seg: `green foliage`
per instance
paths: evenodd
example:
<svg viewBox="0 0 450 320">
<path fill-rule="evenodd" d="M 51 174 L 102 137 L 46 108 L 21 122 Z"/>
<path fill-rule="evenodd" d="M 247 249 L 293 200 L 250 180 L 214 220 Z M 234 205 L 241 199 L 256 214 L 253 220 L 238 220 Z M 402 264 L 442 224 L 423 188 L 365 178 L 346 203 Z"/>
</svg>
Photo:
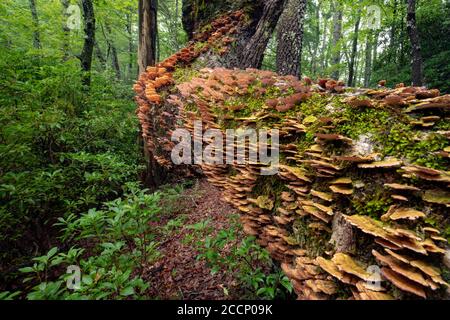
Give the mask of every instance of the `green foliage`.
<svg viewBox="0 0 450 320">
<path fill-rule="evenodd" d="M 408 125 L 398 123 L 393 125 L 387 136 L 379 136 L 380 143 L 383 145 L 383 153 L 386 155 L 395 156 L 401 158 L 405 158 L 412 163 L 432 168 L 447 170 L 446 169 L 448 165 L 445 159 L 436 155 L 435 152 L 443 150 L 448 144 L 448 142 L 446 138 L 440 135 L 432 134 L 420 137 L 411 135 L 411 127 Z"/>
<path fill-rule="evenodd" d="M 78 214 L 101 203 L 115 198 L 123 193 L 122 187 L 126 182 L 137 180 L 141 167 L 141 158 L 139 148 L 136 142 L 138 131 L 130 87 L 126 84 L 111 80 L 108 73 L 93 73 L 92 87 L 88 95 L 81 89 L 81 74 L 78 59 L 72 58 L 62 63 L 58 55 L 1 47 L 0 52 L 0 67 L 3 71 L 0 75 L 0 183 L 0 227 L 2 231 L 0 238 L 0 265 L 19 263 L 29 255 L 34 246 L 45 251 L 43 240 L 50 232 L 51 224 L 55 219 L 72 213 Z"/>
<path fill-rule="evenodd" d="M 201 74 L 200 73 L 197 69 L 188 67 L 189 68 L 184 68 L 180 67 L 175 70 L 175 71 L 173 75 L 174 80 L 178 83 L 182 83 L 190 81 L 194 78 L 199 76 Z"/>
<path fill-rule="evenodd" d="M 161 61 L 182 48 L 187 40 L 187 36 L 182 26 L 182 19 L 181 15 L 182 11 L 182 1 L 166 0 L 164 1 L 158 1 L 158 19 L 159 37 L 158 41 L 159 47 L 159 57 Z"/>
<path fill-rule="evenodd" d="M 289 280 L 279 268 L 274 265 L 267 250 L 260 247 L 256 242 L 255 237 L 248 237 L 243 239 L 240 243 L 236 244 L 237 230 L 240 227 L 236 224 L 229 229 L 219 231 L 215 237 L 208 236 L 202 241 L 198 242 L 199 254 L 197 259 L 205 260 L 210 268 L 212 273 L 223 272 L 235 275 L 240 282 L 240 287 L 244 292 L 244 296 L 250 299 L 266 299 L 285 298 L 291 293 L 293 289 Z M 226 246 L 229 250 L 224 250 Z"/>
<path fill-rule="evenodd" d="M 8 291 L 4 291 L 6 292 L 0 292 L 0 301 L 3 300 L 15 300 L 13 299 L 20 295 L 20 291 L 18 292 L 11 293 Z"/>
<path fill-rule="evenodd" d="M 77 245 L 66 252 L 58 252 L 58 247 L 53 248 L 45 255 L 33 258 L 34 264 L 19 270 L 27 277 L 23 281 L 29 285 L 26 298 L 31 300 L 52 299 L 110 299 L 143 298 L 148 285 L 140 276 L 143 267 L 146 263 L 154 261 L 159 257 L 157 246 L 149 229 L 149 223 L 158 219 L 160 210 L 159 203 L 161 197 L 160 193 L 148 194 L 145 190 L 141 190 L 137 184 L 130 183 L 125 186 L 126 192 L 124 197 L 105 203 L 101 210 L 92 209 L 78 217 L 72 214 L 65 218 L 59 218 L 58 225 L 62 227 L 64 241 L 74 240 L 78 243 L 88 243 L 85 247 Z M 64 272 L 68 266 L 78 266 L 81 271 L 81 281 L 79 289 L 69 289 L 66 285 L 72 274 Z M 15 297 L 5 293 L 4 298 L 10 298 Z"/>
<path fill-rule="evenodd" d="M 365 134 L 372 134 L 378 136 L 382 136 L 384 133 L 379 129 L 385 127 L 393 118 L 389 112 L 385 110 L 368 108 L 367 109 L 359 110 L 345 105 L 342 115 L 342 120 L 337 129 L 344 135 L 353 139 L 358 139 L 359 136 Z"/>
<path fill-rule="evenodd" d="M 164 231 L 166 234 L 170 234 L 176 230 L 181 228 L 184 226 L 185 220 L 188 218 L 185 216 L 178 216 L 177 218 L 169 220 L 165 226 L 164 227 Z"/>
<path fill-rule="evenodd" d="M 450 226 L 449 226 L 445 229 L 444 233 L 444 237 L 449 241 L 450 241 Z"/>
<path fill-rule="evenodd" d="M 309 218 L 301 217 L 297 217 L 294 222 L 293 226 L 293 230 L 291 238 L 294 242 L 307 251 L 309 256 L 319 256 L 323 255 L 326 251 L 330 249 L 329 234 L 322 231 L 318 232 L 309 227 L 309 223 L 314 222 Z"/>
<path fill-rule="evenodd" d="M 136 181 L 141 169 L 141 158 L 139 148 L 136 143 L 137 135 L 137 120 L 134 114 L 135 107 L 129 85 L 111 80 L 108 73 L 93 73 L 93 81 L 89 95 L 82 91 L 79 61 L 73 58 L 62 63 L 58 55 L 39 53 L 6 47 L 1 47 L 0 52 L 0 66 L 3 71 L 0 75 L 0 181 L 0 266 L 7 269 L 28 261 L 36 254 L 41 254 L 47 250 L 49 241 L 57 235 L 58 229 L 51 227 L 58 217 L 77 216 L 90 208 L 98 207 L 100 203 L 114 199 L 123 194 L 123 185 L 129 181 Z M 14 272 L 2 274 L 2 287 L 14 279 Z M 57 287 L 42 287 L 48 294 Z"/>
<path fill-rule="evenodd" d="M 390 198 L 388 194 L 383 194 L 381 189 L 371 194 L 365 194 L 363 199 L 360 201 L 353 201 L 352 204 L 354 208 L 358 214 L 363 215 L 369 216 L 373 218 L 378 219 L 387 212 L 389 208 L 392 203 L 392 199 Z"/>
<path fill-rule="evenodd" d="M 448 62 L 450 56 L 448 30 L 450 23 L 450 5 L 447 1 L 431 0 L 424 2 L 417 2 L 417 23 L 421 44 L 421 50 L 424 63 L 424 76 L 426 85 L 431 88 L 438 88 L 444 93 L 450 93 L 450 68 Z M 405 4 L 400 2 L 397 15 L 402 14 L 402 16 L 393 16 L 385 21 L 385 27 L 397 31 L 394 42 L 394 46 L 388 46 L 382 53 L 377 60 L 374 66 L 374 73 L 372 77 L 372 86 L 382 79 L 386 79 L 389 85 L 393 86 L 397 83 L 411 84 L 410 47 L 409 38 L 405 28 L 406 10 Z"/>
</svg>

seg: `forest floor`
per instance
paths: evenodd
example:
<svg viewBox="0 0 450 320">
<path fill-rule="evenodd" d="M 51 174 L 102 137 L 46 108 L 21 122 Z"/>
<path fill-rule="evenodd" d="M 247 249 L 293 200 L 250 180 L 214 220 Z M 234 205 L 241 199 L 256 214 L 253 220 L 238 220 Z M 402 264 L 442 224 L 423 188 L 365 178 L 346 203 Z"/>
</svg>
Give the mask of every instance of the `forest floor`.
<svg viewBox="0 0 450 320">
<path fill-rule="evenodd" d="M 174 213 L 158 222 L 154 225 L 155 229 L 162 230 L 156 239 L 160 244 L 159 250 L 161 254 L 160 260 L 145 267 L 145 278 L 150 285 L 149 296 L 161 299 L 203 300 L 234 299 L 238 298 L 234 293 L 239 292 L 238 282 L 230 273 L 218 272 L 213 275 L 210 268 L 204 260 L 198 260 L 199 248 L 207 236 L 214 237 L 219 231 L 230 227 L 230 219 L 237 217 L 237 211 L 228 204 L 221 200 L 221 193 L 219 189 L 211 185 L 205 180 L 199 180 L 195 187 L 184 191 L 179 204 L 181 211 Z M 236 239 L 225 246 L 224 253 L 232 246 L 241 241 L 245 236 L 242 231 L 238 231 Z"/>
</svg>

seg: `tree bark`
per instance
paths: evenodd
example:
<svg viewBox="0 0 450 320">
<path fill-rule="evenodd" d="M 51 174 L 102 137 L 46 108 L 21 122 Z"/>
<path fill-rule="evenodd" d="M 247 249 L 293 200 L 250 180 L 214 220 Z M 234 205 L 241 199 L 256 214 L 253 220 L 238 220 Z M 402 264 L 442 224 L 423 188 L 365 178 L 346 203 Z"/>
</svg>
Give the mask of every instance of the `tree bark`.
<svg viewBox="0 0 450 320">
<path fill-rule="evenodd" d="M 212 20 L 212 18 L 216 17 L 221 14 L 231 10 L 241 9 L 245 6 L 251 9 L 256 5 L 259 6 L 259 3 L 266 0 L 182 0 L 182 19 L 183 27 L 187 34 L 190 41 L 192 39 L 195 33 L 200 26 Z"/>
<path fill-rule="evenodd" d="M 83 15 L 84 21 L 84 30 L 85 36 L 84 43 L 82 51 L 80 55 L 81 67 L 84 72 L 83 79 L 83 85 L 86 87 L 90 87 L 91 79 L 91 74 L 93 53 L 95 42 L 95 23 L 96 25 L 95 16 L 93 2 L 92 0 L 82 0 Z"/>
<path fill-rule="evenodd" d="M 257 25 L 255 34 L 250 39 L 243 50 L 241 51 L 239 67 L 243 69 L 248 68 L 261 68 L 265 50 L 281 15 L 283 11 L 286 0 L 266 0 L 264 3 L 264 7 L 262 15 Z"/>
<path fill-rule="evenodd" d="M 341 52 L 340 50 L 339 43 L 342 37 L 342 30 L 343 12 L 339 4 L 336 0 L 334 3 L 333 26 L 333 32 L 332 51 L 333 49 L 332 63 L 334 70 L 331 76 L 335 79 L 338 79 L 340 75 L 340 71 L 339 68 Z"/>
<path fill-rule="evenodd" d="M 138 57 L 139 73 L 144 72 L 148 66 L 154 65 L 156 62 L 156 51 L 157 29 L 157 0 L 139 0 L 139 38 Z"/>
<path fill-rule="evenodd" d="M 357 15 L 356 21 L 355 23 L 353 39 L 352 44 L 352 51 L 349 64 L 349 71 L 348 86 L 350 87 L 354 86 L 355 80 L 355 63 L 357 54 L 358 44 L 359 31 L 361 16 L 361 12 L 359 11 Z"/>
<path fill-rule="evenodd" d="M 35 0 L 29 0 L 29 4 L 32 17 L 33 27 L 33 47 L 36 49 L 41 49 L 41 41 L 39 27 L 39 19 L 37 10 Z"/>
<path fill-rule="evenodd" d="M 416 22 L 416 0 L 408 0 L 407 21 L 407 28 L 411 44 L 411 60 L 412 78 L 412 82 L 413 86 L 423 86 L 423 65 L 419 35 Z"/>
<path fill-rule="evenodd" d="M 194 36 L 197 31 L 202 25 L 206 25 L 215 18 L 230 11 L 243 10 L 248 18 L 247 24 L 240 29 L 231 51 L 224 58 L 219 61 L 211 61 L 210 66 L 216 66 L 218 65 L 229 68 L 239 68 L 244 69 L 249 67 L 256 68 L 261 68 L 265 51 L 274 31 L 280 17 L 283 11 L 286 0 L 200 0 L 183 0 L 182 10 L 183 14 L 182 18 L 183 26 L 190 39 Z"/>
<path fill-rule="evenodd" d="M 293 75 L 301 78 L 301 56 L 302 52 L 303 30 L 304 19 L 306 8 L 306 0 L 289 0 L 287 5 L 281 17 L 278 27 L 278 32 L 277 36 L 278 40 L 277 53 L 276 58 L 277 72 L 282 75 Z"/>
</svg>

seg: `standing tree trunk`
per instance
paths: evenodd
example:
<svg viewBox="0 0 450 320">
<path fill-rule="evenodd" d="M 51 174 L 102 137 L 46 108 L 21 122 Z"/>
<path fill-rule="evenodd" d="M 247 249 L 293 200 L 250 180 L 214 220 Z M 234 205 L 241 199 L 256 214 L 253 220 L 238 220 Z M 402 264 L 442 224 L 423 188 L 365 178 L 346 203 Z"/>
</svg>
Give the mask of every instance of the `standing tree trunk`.
<svg viewBox="0 0 450 320">
<path fill-rule="evenodd" d="M 349 64 L 349 71 L 348 86 L 350 87 L 354 86 L 355 80 L 355 63 L 357 54 L 358 44 L 359 31 L 361 16 L 361 12 L 359 11 L 357 15 L 356 21 L 355 23 L 353 39 L 352 44 L 352 51 Z"/>
<path fill-rule="evenodd" d="M 390 46 L 389 57 L 390 61 L 395 61 L 396 59 L 396 47 L 397 29 L 396 22 L 397 24 L 398 6 L 398 0 L 394 0 L 393 7 L 393 19 L 390 31 Z"/>
<path fill-rule="evenodd" d="M 131 8 L 130 7 L 130 12 L 126 14 L 127 22 L 126 28 L 127 32 L 128 42 L 128 76 L 129 80 L 134 78 L 133 73 L 134 45 L 133 40 L 133 27 L 132 29 L 133 21 L 133 13 Z"/>
<path fill-rule="evenodd" d="M 92 63 L 93 53 L 95 42 L 95 16 L 93 2 L 92 0 L 82 0 L 83 15 L 84 21 L 84 28 L 85 36 L 84 43 L 82 51 L 80 55 L 81 67 L 84 72 L 83 79 L 83 85 L 88 88 L 91 82 L 91 77 L 90 73 L 92 68 Z"/>
<path fill-rule="evenodd" d="M 334 5 L 333 26 L 333 32 L 332 51 L 333 49 L 332 63 L 334 70 L 332 74 L 332 77 L 337 80 L 340 76 L 340 72 L 339 68 L 341 52 L 339 43 L 342 37 L 342 30 L 343 12 L 340 6 L 342 6 L 336 0 Z"/>
<path fill-rule="evenodd" d="M 314 29 L 314 40 L 313 47 L 314 47 L 313 52 L 312 63 L 311 61 L 312 67 L 312 75 L 316 76 L 318 69 L 318 50 L 320 42 L 320 8 L 318 4 L 315 4 L 315 8 L 314 13 L 316 24 L 315 22 Z"/>
<path fill-rule="evenodd" d="M 32 17 L 33 25 L 33 47 L 36 49 L 41 49 L 41 43 L 39 27 L 39 19 L 36 6 L 35 0 L 29 0 L 29 4 Z"/>
<path fill-rule="evenodd" d="M 174 35 L 173 33 L 175 47 L 177 51 L 180 49 L 180 44 L 178 38 L 179 19 L 179 0 L 176 0 L 175 3 L 175 18 L 173 19 L 174 23 Z"/>
<path fill-rule="evenodd" d="M 399 54 L 398 65 L 401 66 L 405 65 L 409 56 L 409 52 L 406 50 L 408 41 L 407 38 L 407 32 L 405 29 L 405 23 L 407 12 L 406 14 L 407 9 L 406 6 L 402 5 L 400 7 L 401 15 L 400 34 L 399 38 L 401 39 L 399 45 Z"/>
<path fill-rule="evenodd" d="M 364 63 L 364 52 L 365 51 L 361 50 L 359 51 L 358 51 L 356 60 L 355 65 L 355 73 L 354 82 L 353 86 L 357 86 L 360 84 L 359 79 L 364 79 L 364 73 L 365 71 L 363 63 Z"/>
<path fill-rule="evenodd" d="M 158 0 L 139 0 L 139 7 L 138 12 L 139 18 L 138 22 L 139 26 L 138 61 L 139 74 L 145 72 L 146 68 L 156 64 L 157 42 L 157 14 Z M 149 186 L 157 186 L 162 183 L 164 174 L 162 167 L 157 162 L 153 154 L 153 150 L 149 150 L 145 145 L 146 143 L 142 137 L 140 134 L 138 143 L 143 147 L 144 152 L 144 156 L 147 162 L 144 182 Z"/>
<path fill-rule="evenodd" d="M 139 0 L 139 38 L 138 57 L 139 73 L 144 72 L 147 66 L 155 65 L 156 61 L 156 51 L 157 29 L 157 0 Z"/>
<path fill-rule="evenodd" d="M 323 36 L 320 55 L 321 57 L 321 72 L 322 76 L 325 72 L 326 67 L 327 69 L 327 57 L 328 37 L 328 24 L 330 16 L 330 8 L 326 9 L 324 9 L 323 18 Z"/>
<path fill-rule="evenodd" d="M 379 32 L 377 31 L 375 31 L 373 45 L 372 62 L 372 67 L 375 64 L 378 57 L 378 50 L 379 36 Z"/>
<path fill-rule="evenodd" d="M 365 54 L 365 62 L 364 81 L 364 85 L 366 88 L 369 87 L 371 78 L 372 66 L 372 51 L 373 39 L 372 41 L 373 36 L 373 32 L 369 32 L 367 36 Z"/>
<path fill-rule="evenodd" d="M 262 15 L 257 25 L 255 34 L 251 38 L 246 45 L 244 50 L 241 51 L 239 67 L 243 69 L 248 68 L 261 68 L 265 50 L 281 15 L 283 11 L 286 0 L 266 0 L 264 3 L 264 7 Z"/>
<path fill-rule="evenodd" d="M 65 61 L 69 58 L 70 44 L 70 29 L 67 24 L 68 23 L 69 15 L 68 10 L 70 2 L 69 0 L 61 0 L 61 2 L 63 13 L 63 17 L 64 17 L 62 25 L 63 35 L 62 49 L 63 57 L 63 61 Z"/>
<path fill-rule="evenodd" d="M 287 5 L 281 17 L 278 27 L 278 35 L 277 33 L 278 43 L 276 59 L 277 72 L 282 75 L 294 75 L 300 78 L 301 76 L 301 55 L 302 51 L 303 29 L 304 18 L 306 9 L 306 0 L 289 0 Z"/>
<path fill-rule="evenodd" d="M 423 64 L 421 51 L 420 40 L 416 23 L 416 0 L 408 0 L 407 21 L 407 28 L 411 44 L 411 54 L 412 76 L 412 82 L 413 86 L 423 86 Z"/>
<path fill-rule="evenodd" d="M 98 42 L 99 41 L 95 41 L 95 53 L 98 59 L 103 70 L 106 68 L 106 59 L 102 51 Z"/>
<path fill-rule="evenodd" d="M 106 31 L 105 38 L 111 53 L 111 61 L 112 67 L 116 74 L 116 78 L 119 80 L 121 79 L 121 75 L 120 64 L 118 58 L 117 49 L 113 40 L 112 39 L 112 30 L 110 24 L 107 22 L 105 22 L 105 27 Z"/>
</svg>

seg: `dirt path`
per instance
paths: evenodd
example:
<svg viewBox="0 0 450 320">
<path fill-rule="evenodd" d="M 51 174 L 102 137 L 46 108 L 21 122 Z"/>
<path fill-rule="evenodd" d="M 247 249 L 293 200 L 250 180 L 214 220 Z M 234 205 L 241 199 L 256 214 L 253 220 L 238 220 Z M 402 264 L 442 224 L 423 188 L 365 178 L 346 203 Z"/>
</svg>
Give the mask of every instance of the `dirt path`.
<svg viewBox="0 0 450 320">
<path fill-rule="evenodd" d="M 156 227 L 166 231 L 168 225 L 178 225 L 170 232 L 163 233 L 158 240 L 161 244 L 159 249 L 162 256 L 156 263 L 146 267 L 145 278 L 150 282 L 149 296 L 159 299 L 175 299 L 198 300 L 230 299 L 237 298 L 226 294 L 224 288 L 231 293 L 238 283 L 230 276 L 222 272 L 212 275 L 210 270 L 204 261 L 197 261 L 198 252 L 197 245 L 198 241 L 202 241 L 208 235 L 215 235 L 218 231 L 230 227 L 230 216 L 238 214 L 236 210 L 226 203 L 220 200 L 220 190 L 203 180 L 198 182 L 195 188 L 183 192 L 183 203 L 184 209 L 182 214 L 178 213 L 171 216 L 169 220 L 160 221 Z M 192 226 L 204 222 L 205 228 L 192 230 Z M 236 241 L 240 241 L 244 237 L 241 233 Z"/>
</svg>

